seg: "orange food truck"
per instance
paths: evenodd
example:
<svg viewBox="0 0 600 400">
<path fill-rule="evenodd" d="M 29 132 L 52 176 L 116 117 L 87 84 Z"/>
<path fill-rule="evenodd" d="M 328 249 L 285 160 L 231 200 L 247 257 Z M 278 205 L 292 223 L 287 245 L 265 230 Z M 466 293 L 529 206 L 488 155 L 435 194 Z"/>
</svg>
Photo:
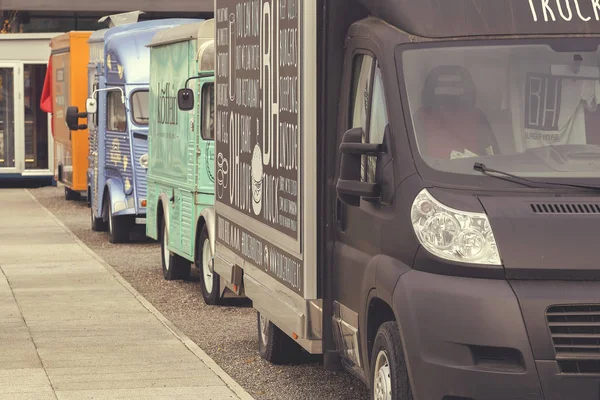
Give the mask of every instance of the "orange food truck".
<svg viewBox="0 0 600 400">
<path fill-rule="evenodd" d="M 46 81 L 52 88 L 44 91 L 47 97 L 42 99 L 42 103 L 46 102 L 45 110 L 52 113 L 52 122 L 55 146 L 54 150 L 55 158 L 55 179 L 65 185 L 65 200 L 75 200 L 87 195 L 87 184 L 86 177 L 88 165 L 88 129 L 70 131 L 65 122 L 66 111 L 68 106 L 75 105 L 84 110 L 88 92 L 88 73 L 89 49 L 88 40 L 92 32 L 84 31 L 73 31 L 54 37 L 51 41 L 51 55 L 47 72 Z"/>
</svg>

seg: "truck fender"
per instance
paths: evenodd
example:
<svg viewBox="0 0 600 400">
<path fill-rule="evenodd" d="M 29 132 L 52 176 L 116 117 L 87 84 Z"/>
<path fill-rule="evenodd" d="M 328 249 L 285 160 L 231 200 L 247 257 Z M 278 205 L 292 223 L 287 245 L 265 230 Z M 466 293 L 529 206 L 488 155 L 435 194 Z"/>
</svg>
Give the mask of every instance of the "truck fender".
<svg viewBox="0 0 600 400">
<path fill-rule="evenodd" d="M 214 257 L 215 253 L 215 245 L 216 215 L 214 207 L 206 207 L 201 211 L 200 217 L 204 219 L 208 231 L 211 249 L 211 252 Z M 197 231 L 197 236 L 199 233 Z"/>
<path fill-rule="evenodd" d="M 174 193 L 168 194 L 170 193 L 161 192 L 159 196 L 158 202 L 162 204 L 163 218 L 165 218 L 165 224 L 168 228 L 169 225 L 170 219 L 169 205 L 170 205 L 174 204 L 170 201 L 170 199 L 173 194 Z M 158 216 L 157 214 L 156 218 L 157 228 L 157 232 L 160 230 Z M 157 213 L 159 212 L 158 207 L 156 211 Z"/>
<path fill-rule="evenodd" d="M 112 178 L 110 178 L 106 181 L 105 188 L 108 190 L 109 198 L 112 204 L 112 208 L 113 214 L 128 208 L 126 195 L 125 194 L 123 184 L 121 180 Z"/>
<path fill-rule="evenodd" d="M 394 306 L 394 293 L 402 275 L 411 270 L 409 266 L 403 263 L 398 260 L 384 255 L 379 255 L 372 288 L 364 287 L 366 300 L 363 321 L 360 327 L 361 331 L 367 333 L 372 329 L 375 335 L 377 327 L 370 327 L 371 324 L 378 324 L 384 320 L 396 319 L 401 331 L 400 322 Z M 370 352 L 372 343 L 368 341 L 374 339 L 374 334 L 370 339 L 368 334 L 361 335 L 362 352 L 361 352 L 364 368 L 365 378 L 368 382 L 370 379 Z M 374 316 L 377 321 L 369 320 L 370 311 L 369 309 L 376 301 L 382 310 L 389 310 L 389 316 L 387 312 Z"/>
</svg>

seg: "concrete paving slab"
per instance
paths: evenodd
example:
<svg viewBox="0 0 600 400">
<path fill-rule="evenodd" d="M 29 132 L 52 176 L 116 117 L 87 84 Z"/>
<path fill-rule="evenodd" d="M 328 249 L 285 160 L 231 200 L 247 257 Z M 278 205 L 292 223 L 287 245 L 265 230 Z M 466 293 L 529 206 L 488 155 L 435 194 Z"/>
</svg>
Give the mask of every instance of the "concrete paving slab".
<svg viewBox="0 0 600 400">
<path fill-rule="evenodd" d="M 0 397 L 3 398 L 5 394 L 14 393 L 42 393 L 47 392 L 52 393 L 52 388 L 45 371 L 43 368 L 26 368 L 24 369 L 2 370 L 0 372 Z"/>
<path fill-rule="evenodd" d="M 6 264 L 27 263 L 39 262 L 43 260 L 49 262 L 73 261 L 78 260 L 85 261 L 89 260 L 89 255 L 85 252 L 76 244 L 39 244 L 35 245 L 27 244 L 13 244 L 9 246 L 4 246 L 0 252 L 0 265 Z"/>
<path fill-rule="evenodd" d="M 55 400 L 57 399 L 56 395 L 52 389 L 49 389 L 41 392 L 21 393 L 10 393 L 2 394 L 2 400 Z"/>
<path fill-rule="evenodd" d="M 7 399 L 96 399 L 252 399 L 249 395 L 226 374 L 189 339 L 183 335 L 114 271 L 23 190 L 1 190 L 0 195 L 0 221 L 4 222 L 0 230 L 0 399 Z"/>
<path fill-rule="evenodd" d="M 223 386 L 219 387 L 209 386 L 211 387 L 182 387 L 143 389 L 92 390 L 76 391 L 65 391 L 56 393 L 59 400 L 146 400 L 150 399 L 155 400 L 170 400 L 174 399 L 183 400 L 215 400 L 236 399 L 235 395 L 225 389 Z"/>
</svg>

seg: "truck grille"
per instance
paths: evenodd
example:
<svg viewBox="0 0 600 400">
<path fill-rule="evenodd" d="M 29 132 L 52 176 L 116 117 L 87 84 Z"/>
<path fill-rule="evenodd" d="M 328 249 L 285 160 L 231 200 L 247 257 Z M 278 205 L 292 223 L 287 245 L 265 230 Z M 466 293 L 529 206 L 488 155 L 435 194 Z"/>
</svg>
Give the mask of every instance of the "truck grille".
<svg viewBox="0 0 600 400">
<path fill-rule="evenodd" d="M 575 374 L 600 374 L 600 305 L 571 305 L 567 306 L 551 306 L 546 313 L 547 320 L 556 353 L 556 359 L 562 373 Z"/>
<path fill-rule="evenodd" d="M 530 205 L 533 212 L 539 214 L 600 214 L 600 204 L 592 203 L 533 203 Z"/>
</svg>

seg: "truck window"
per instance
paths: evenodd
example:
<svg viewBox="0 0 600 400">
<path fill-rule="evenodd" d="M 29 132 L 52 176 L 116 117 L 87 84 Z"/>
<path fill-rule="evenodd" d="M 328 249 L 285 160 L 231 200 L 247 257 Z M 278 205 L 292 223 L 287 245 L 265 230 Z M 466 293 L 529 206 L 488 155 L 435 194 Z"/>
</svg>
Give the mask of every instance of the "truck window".
<svg viewBox="0 0 600 400">
<path fill-rule="evenodd" d="M 109 91 L 107 94 L 107 130 L 112 131 L 121 132 L 125 132 L 127 127 L 126 110 L 125 105 L 122 101 L 120 91 Z"/>
<path fill-rule="evenodd" d="M 385 129 L 388 123 L 388 118 L 384 90 L 383 79 L 379 63 L 377 63 L 374 73 L 373 89 L 371 108 L 371 115 L 368 133 L 368 143 L 379 144 L 383 143 L 383 140 Z M 368 160 L 366 181 L 370 183 L 375 183 L 377 159 L 378 157 L 370 156 Z"/>
<path fill-rule="evenodd" d="M 384 133 L 388 120 L 387 112 L 385 106 L 385 100 L 382 76 L 380 66 L 373 57 L 364 54 L 360 54 L 355 57 L 353 65 L 353 75 L 351 97 L 350 128 L 355 128 L 359 127 L 363 128 L 365 135 L 363 142 L 375 143 L 379 144 L 382 143 Z M 363 156 L 361 170 L 361 178 L 363 182 L 375 183 L 377 157 L 369 156 Z"/>
<path fill-rule="evenodd" d="M 131 103 L 132 117 L 133 121 L 136 125 L 143 126 L 147 126 L 149 122 L 149 91 L 146 90 L 142 91 L 138 91 L 134 92 L 131 98 Z"/>
<path fill-rule="evenodd" d="M 202 128 L 201 135 L 204 140 L 214 140 L 214 127 L 213 123 L 214 117 L 214 83 L 208 83 L 203 85 L 202 90 Z"/>
<path fill-rule="evenodd" d="M 349 128 L 362 128 L 366 136 L 368 133 L 368 116 L 370 103 L 373 60 L 371 56 L 364 54 L 359 54 L 354 57 L 352 76 L 352 87 L 350 95 L 351 97 L 350 108 L 351 106 L 350 115 Z M 367 157 L 363 155 L 361 167 L 361 180 L 366 181 L 366 169 Z M 362 142 L 366 142 L 367 138 L 365 135 Z"/>
<path fill-rule="evenodd" d="M 360 54 L 354 57 L 353 65 L 351 99 L 351 110 L 350 115 L 349 128 L 355 128 L 362 127 L 366 134 L 367 131 L 367 123 L 368 107 L 370 102 L 373 59 L 370 55 Z"/>
</svg>

